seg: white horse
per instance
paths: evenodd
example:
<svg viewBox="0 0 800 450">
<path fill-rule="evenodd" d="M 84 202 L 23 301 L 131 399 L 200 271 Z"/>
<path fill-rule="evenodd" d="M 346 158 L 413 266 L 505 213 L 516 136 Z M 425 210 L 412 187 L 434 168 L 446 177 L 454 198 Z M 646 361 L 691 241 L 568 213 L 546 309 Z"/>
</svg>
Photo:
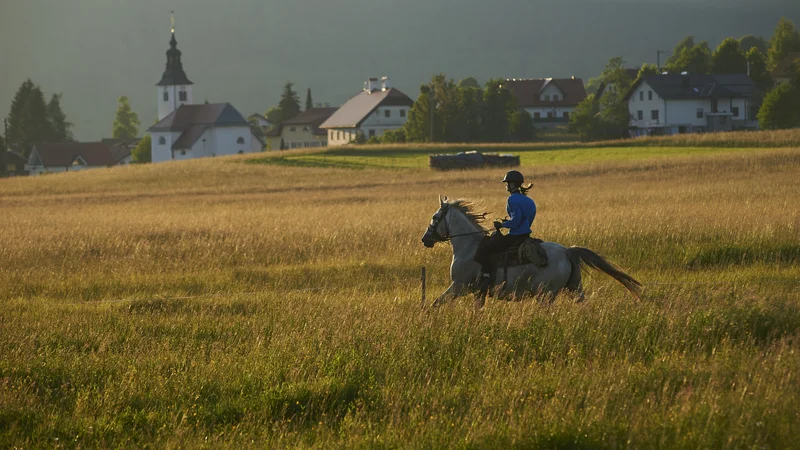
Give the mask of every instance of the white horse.
<svg viewBox="0 0 800 450">
<path fill-rule="evenodd" d="M 585 266 L 608 274 L 628 289 L 635 298 L 640 299 L 641 284 L 605 258 L 589 249 L 575 246 L 567 248 L 557 243 L 545 242 L 541 244 L 548 256 L 548 265 L 542 268 L 532 264 L 507 267 L 507 280 L 501 267 L 494 274 L 495 286 L 494 291 L 501 297 L 521 298 L 526 294 L 544 295 L 552 300 L 562 290 L 574 293 L 581 302 L 584 298 L 580 270 Z M 473 259 L 480 243 L 488 232 L 478 223 L 486 216 L 472 211 L 473 205 L 465 200 L 448 201 L 446 197 L 440 200 L 440 206 L 422 238 L 423 244 L 430 249 L 437 242 L 450 241 L 454 250 L 450 271 L 452 283 L 433 303 L 434 308 L 447 301 L 477 290 L 477 283 L 481 267 Z M 481 296 L 476 296 L 476 307 L 482 307 L 485 299 Z"/>
</svg>

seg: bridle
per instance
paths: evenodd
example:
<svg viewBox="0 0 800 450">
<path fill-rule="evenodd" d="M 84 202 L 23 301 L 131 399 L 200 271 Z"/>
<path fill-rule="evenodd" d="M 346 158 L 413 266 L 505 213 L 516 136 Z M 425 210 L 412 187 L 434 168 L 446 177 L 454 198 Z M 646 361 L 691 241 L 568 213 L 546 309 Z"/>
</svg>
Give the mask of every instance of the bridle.
<svg viewBox="0 0 800 450">
<path fill-rule="evenodd" d="M 431 234 L 434 239 L 438 242 L 445 242 L 450 240 L 455 237 L 477 234 L 486 234 L 485 230 L 456 234 L 454 235 L 450 233 L 449 220 L 447 219 L 449 211 L 450 205 L 449 203 L 443 203 L 441 207 L 441 214 L 439 218 L 434 220 L 428 227 L 427 232 Z M 441 235 L 437 230 L 443 220 L 445 224 L 445 235 Z"/>
</svg>

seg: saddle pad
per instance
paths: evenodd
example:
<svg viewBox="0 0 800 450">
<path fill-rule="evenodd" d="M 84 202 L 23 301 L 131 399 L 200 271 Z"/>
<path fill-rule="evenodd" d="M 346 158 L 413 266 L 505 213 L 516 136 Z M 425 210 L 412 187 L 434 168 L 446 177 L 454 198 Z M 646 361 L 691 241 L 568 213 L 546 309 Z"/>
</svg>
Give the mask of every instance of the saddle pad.
<svg viewBox="0 0 800 450">
<path fill-rule="evenodd" d="M 519 260 L 529 262 L 539 267 L 545 267 L 548 263 L 547 251 L 541 246 L 542 240 L 534 238 L 531 238 L 526 240 L 519 246 L 518 253 Z"/>
</svg>

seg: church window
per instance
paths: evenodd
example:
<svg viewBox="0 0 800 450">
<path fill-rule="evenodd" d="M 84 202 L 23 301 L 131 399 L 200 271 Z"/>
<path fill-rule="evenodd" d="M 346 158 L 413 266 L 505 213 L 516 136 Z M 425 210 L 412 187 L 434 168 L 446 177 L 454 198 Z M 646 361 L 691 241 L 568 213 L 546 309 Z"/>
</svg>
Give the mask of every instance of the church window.
<svg viewBox="0 0 800 450">
<path fill-rule="evenodd" d="M 169 94 L 167 90 L 166 89 L 163 93 L 163 101 L 169 101 Z"/>
<path fill-rule="evenodd" d="M 180 91 L 179 94 L 179 101 L 187 101 L 187 95 L 186 91 Z"/>
<path fill-rule="evenodd" d="M 165 137 L 161 136 L 160 138 L 159 136 L 158 143 L 160 145 L 164 145 L 166 144 L 166 140 Z"/>
<path fill-rule="evenodd" d="M 243 144 L 245 143 L 245 139 L 243 137 L 239 137 L 237 140 L 237 144 Z"/>
</svg>

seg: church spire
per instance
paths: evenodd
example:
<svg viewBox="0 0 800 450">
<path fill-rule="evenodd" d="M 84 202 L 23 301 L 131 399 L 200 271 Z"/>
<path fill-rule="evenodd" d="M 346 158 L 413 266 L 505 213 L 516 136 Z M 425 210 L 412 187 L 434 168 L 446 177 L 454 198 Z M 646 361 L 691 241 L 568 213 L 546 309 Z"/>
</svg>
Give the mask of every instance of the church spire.
<svg viewBox="0 0 800 450">
<path fill-rule="evenodd" d="M 170 48 L 166 53 L 167 58 L 166 67 L 161 79 L 157 85 L 158 86 L 187 85 L 193 84 L 188 78 L 182 67 L 181 56 L 181 52 L 177 48 L 177 41 L 175 37 L 175 30 L 174 11 L 171 11 L 171 31 Z"/>
</svg>

